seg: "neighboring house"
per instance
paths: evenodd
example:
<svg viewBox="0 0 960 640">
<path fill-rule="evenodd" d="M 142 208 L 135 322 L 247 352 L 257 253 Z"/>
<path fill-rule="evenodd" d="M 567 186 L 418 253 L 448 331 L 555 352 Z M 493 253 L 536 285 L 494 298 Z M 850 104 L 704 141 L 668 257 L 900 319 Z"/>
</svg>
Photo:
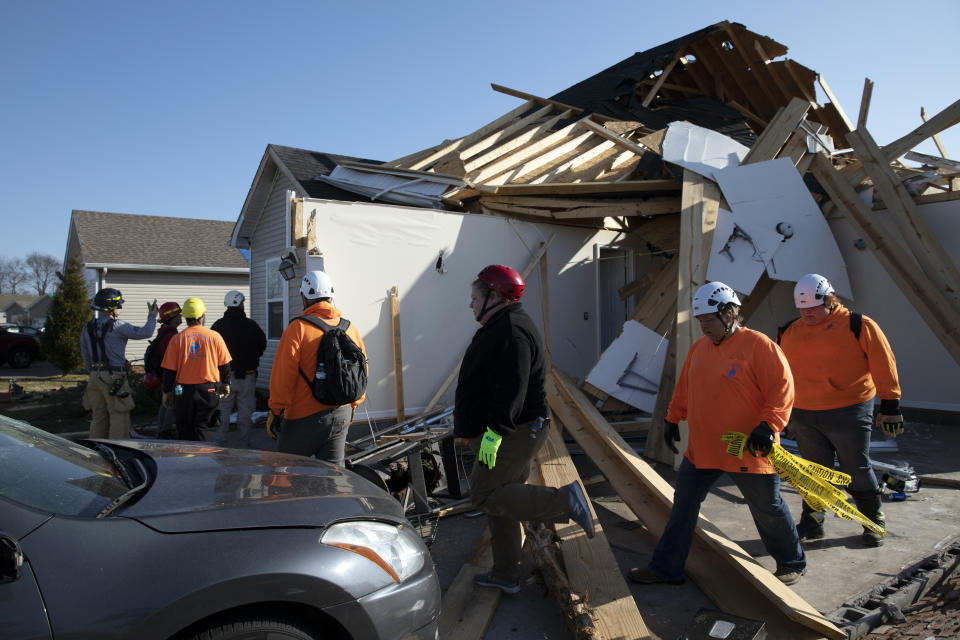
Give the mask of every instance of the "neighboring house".
<svg viewBox="0 0 960 640">
<path fill-rule="evenodd" d="M 30 308 L 36 301 L 43 297 L 27 294 L 0 294 L 0 323 L 23 324 L 31 324 L 23 321 L 30 317 Z M 44 320 L 46 312 L 44 310 L 43 315 Z"/>
<path fill-rule="evenodd" d="M 270 366 L 280 335 L 290 320 L 302 311 L 298 290 L 302 274 L 309 269 L 323 269 L 332 276 L 336 292 L 335 303 L 358 329 L 367 347 L 371 376 L 364 416 L 375 418 L 395 415 L 394 358 L 389 289 L 399 287 L 404 403 L 407 415 L 424 408 L 455 368 L 477 326 L 468 308 L 469 288 L 477 273 L 489 263 L 503 263 L 523 271 L 543 241 L 553 238 L 547 253 L 551 264 L 549 286 L 552 360 L 573 375 L 583 375 L 601 352 L 601 323 L 618 329 L 627 312 L 614 287 L 602 305 L 597 289 L 600 250 L 613 251 L 624 258 L 630 247 L 606 248 L 623 235 L 610 231 L 526 222 L 426 208 L 432 200 L 429 185 L 414 193 L 392 194 L 404 203 L 421 202 L 420 208 L 394 202 L 375 202 L 335 186 L 326 177 L 348 165 L 376 167 L 377 163 L 293 148 L 268 145 L 233 233 L 233 245 L 251 250 L 251 316 L 267 328 L 268 348 L 261 362 L 260 386 L 268 386 Z M 539 324 L 541 295 L 537 268 L 526 279 L 525 307 Z M 285 283 L 277 270 L 282 258 L 292 250 L 299 256 L 295 278 Z M 378 192 L 390 191 L 391 169 L 376 176 L 386 184 Z M 616 307 L 619 302 L 619 316 L 604 319 L 599 309 Z M 295 239 L 306 236 L 306 247 L 294 248 Z M 427 176 L 426 181 L 444 182 L 444 177 Z"/>
<path fill-rule="evenodd" d="M 98 288 L 111 287 L 121 290 L 125 302 L 119 318 L 138 326 L 146 322 L 147 304 L 156 299 L 160 305 L 167 301 L 182 302 L 193 295 L 203 299 L 207 307 L 206 326 L 212 325 L 224 312 L 223 298 L 228 291 L 235 289 L 247 294 L 249 290 L 249 270 L 245 257 L 229 244 L 233 222 L 208 220 L 73 210 L 64 262 L 79 256 L 91 300 Z M 126 356 L 131 361 L 141 360 L 148 341 L 129 341 Z"/>
</svg>

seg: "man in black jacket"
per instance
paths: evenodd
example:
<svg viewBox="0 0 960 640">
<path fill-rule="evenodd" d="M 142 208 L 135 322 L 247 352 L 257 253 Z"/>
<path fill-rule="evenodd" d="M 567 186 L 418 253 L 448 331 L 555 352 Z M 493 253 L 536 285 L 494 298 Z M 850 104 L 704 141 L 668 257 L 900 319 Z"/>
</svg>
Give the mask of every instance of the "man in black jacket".
<svg viewBox="0 0 960 640">
<path fill-rule="evenodd" d="M 565 522 L 571 519 L 581 526 L 589 538 L 594 536 L 594 522 L 584 493 L 578 482 L 558 488 L 526 484 L 532 460 L 545 441 L 550 422 L 544 385 L 546 372 L 542 343 L 538 330 L 519 302 L 524 290 L 523 279 L 514 269 L 500 265 L 490 265 L 481 271 L 472 286 L 470 307 L 481 328 L 477 330 L 463 358 L 455 398 L 455 435 L 464 438 L 478 456 L 469 479 L 472 504 L 487 513 L 494 563 L 492 572 L 475 575 L 475 584 L 502 589 L 503 593 L 514 594 L 520 591 L 521 521 L 548 522 Z"/>
<path fill-rule="evenodd" d="M 221 334 L 232 357 L 232 382 L 230 394 L 220 400 L 220 424 L 213 436 L 213 441 L 221 444 L 225 442 L 230 422 L 230 416 L 235 406 L 238 414 L 237 422 L 240 439 L 243 446 L 249 444 L 249 435 L 252 424 L 252 414 L 256 407 L 256 394 L 257 370 L 260 358 L 266 347 L 266 338 L 264 332 L 256 322 L 245 315 L 244 306 L 245 297 L 240 291 L 232 290 L 226 294 L 224 301 L 226 308 L 224 315 L 213 324 L 211 329 Z"/>
</svg>

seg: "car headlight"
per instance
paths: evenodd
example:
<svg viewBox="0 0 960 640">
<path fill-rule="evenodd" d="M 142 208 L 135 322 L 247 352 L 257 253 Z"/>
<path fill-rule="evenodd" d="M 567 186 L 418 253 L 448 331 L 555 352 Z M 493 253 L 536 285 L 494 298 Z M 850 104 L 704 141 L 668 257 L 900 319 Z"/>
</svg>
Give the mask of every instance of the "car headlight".
<svg viewBox="0 0 960 640">
<path fill-rule="evenodd" d="M 421 569 L 425 561 L 420 540 L 410 527 L 371 521 L 352 521 L 331 525 L 320 536 L 320 543 L 354 552 L 373 562 L 389 574 L 395 582 L 401 582 Z"/>
</svg>

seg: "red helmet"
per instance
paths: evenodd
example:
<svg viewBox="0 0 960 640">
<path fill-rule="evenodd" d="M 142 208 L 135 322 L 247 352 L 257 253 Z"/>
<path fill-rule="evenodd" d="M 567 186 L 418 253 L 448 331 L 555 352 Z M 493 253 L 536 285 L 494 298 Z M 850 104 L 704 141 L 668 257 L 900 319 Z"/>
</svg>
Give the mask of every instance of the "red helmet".
<svg viewBox="0 0 960 640">
<path fill-rule="evenodd" d="M 525 286 L 521 276 L 515 269 L 501 265 L 489 265 L 482 270 L 478 275 L 478 279 L 485 283 L 492 289 L 498 292 L 508 301 L 513 302 L 520 300 L 524 292 Z"/>
<path fill-rule="evenodd" d="M 177 315 L 181 314 L 181 308 L 179 304 L 175 302 L 167 302 L 159 307 L 158 315 L 161 322 L 164 322 L 172 318 Z"/>
</svg>

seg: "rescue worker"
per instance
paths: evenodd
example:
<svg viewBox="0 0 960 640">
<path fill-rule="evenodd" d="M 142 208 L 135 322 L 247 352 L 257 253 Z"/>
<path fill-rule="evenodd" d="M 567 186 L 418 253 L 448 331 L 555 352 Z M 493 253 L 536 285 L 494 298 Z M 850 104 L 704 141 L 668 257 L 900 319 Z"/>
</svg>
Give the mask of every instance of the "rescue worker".
<svg viewBox="0 0 960 640">
<path fill-rule="evenodd" d="M 491 572 L 477 574 L 474 579 L 476 585 L 497 588 L 508 595 L 520 591 L 521 521 L 546 522 L 566 522 L 573 519 L 591 539 L 594 534 L 594 524 L 585 493 L 577 481 L 560 488 L 526 484 L 532 460 L 547 439 L 550 421 L 545 389 L 545 362 L 542 341 L 537 328 L 520 303 L 525 286 L 520 274 L 512 268 L 500 265 L 490 265 L 481 270 L 471 287 L 470 308 L 475 319 L 480 325 L 464 355 L 455 394 L 454 435 L 465 439 L 477 457 L 470 476 L 470 498 L 474 507 L 486 512 L 494 561 Z"/>
<path fill-rule="evenodd" d="M 873 417 L 873 398 L 879 395 L 880 405 L 875 422 L 886 434 L 896 437 L 903 429 L 903 420 L 899 405 L 901 395 L 895 359 L 888 341 L 879 326 L 870 317 L 852 313 L 841 304 L 827 278 L 817 274 L 807 274 L 798 281 L 794 289 L 795 306 L 802 316 L 783 329 L 779 341 L 793 372 L 796 388 L 796 401 L 789 428 L 797 443 L 801 457 L 831 468 L 836 454 L 841 471 L 852 476 L 848 489 L 861 513 L 882 527 L 886 523 L 881 507 L 882 488 L 878 482 L 869 455 Z M 815 540 L 824 537 L 824 511 L 816 511 L 804 502 L 798 528 L 801 540 Z M 862 537 L 863 545 L 874 547 L 882 545 L 883 537 L 864 527 Z"/>
<path fill-rule="evenodd" d="M 178 327 L 182 324 L 181 307 L 177 302 L 169 301 L 159 307 L 159 318 L 161 325 L 157 332 L 156 342 L 157 356 L 161 362 L 171 339 L 178 333 Z M 175 415 L 173 409 L 167 407 L 161 402 L 158 412 L 157 435 L 158 439 L 175 439 L 177 435 L 175 424 Z M 162 376 L 153 388 L 162 385 Z"/>
<path fill-rule="evenodd" d="M 112 288 L 102 288 L 96 293 L 89 308 L 99 312 L 99 317 L 91 319 L 83 328 L 80 339 L 82 359 L 89 374 L 88 383 L 83 398 L 83 408 L 93 411 L 89 438 L 121 439 L 130 437 L 130 414 L 135 405 L 128 379 L 125 351 L 128 340 L 137 340 L 150 338 L 154 331 L 158 309 L 156 301 L 147 304 L 148 318 L 141 328 L 118 319 L 118 311 L 124 303 L 120 290 Z"/>
<path fill-rule="evenodd" d="M 664 432 L 665 444 L 677 454 L 675 442 L 680 440 L 679 421 L 689 422 L 689 443 L 677 472 L 672 511 L 648 566 L 629 570 L 628 579 L 639 584 L 683 584 L 684 568 L 696 528 L 702 501 L 723 472 L 728 474 L 740 490 L 748 506 L 761 539 L 776 564 L 775 576 L 787 585 L 797 583 L 806 570 L 806 559 L 790 512 L 780 495 L 780 480 L 767 457 L 789 418 L 794 398 L 793 380 L 785 357 L 774 342 L 761 333 L 742 326 L 740 301 L 735 292 L 722 282 L 711 282 L 700 287 L 693 296 L 692 310 L 704 335 L 689 348 L 668 409 Z M 721 437 L 726 430 L 749 434 L 742 458 L 731 455 Z"/>
<path fill-rule="evenodd" d="M 218 408 L 220 397 L 229 395 L 230 371 L 230 354 L 220 334 L 204 327 L 206 306 L 200 298 L 192 297 L 186 300 L 182 307 L 181 314 L 186 320 L 187 328 L 173 337 L 168 344 L 162 363 L 163 375 L 162 391 L 164 405 L 174 410 L 179 440 L 203 440 L 203 431 L 210 423 Z"/>
<path fill-rule="evenodd" d="M 317 370 L 317 353 L 323 330 L 306 321 L 294 321 L 284 330 L 274 357 L 269 388 L 269 414 L 267 425 L 268 436 L 278 440 L 277 451 L 315 457 L 338 466 L 343 466 L 347 433 L 357 406 L 364 401 L 365 395 L 352 403 L 339 406 L 326 405 L 315 399 L 306 379 L 312 379 Z M 332 326 L 336 326 L 341 320 L 341 311 L 334 306 L 334 287 L 331 279 L 324 271 L 308 271 L 301 282 L 300 293 L 304 315 L 313 316 Z M 358 346 L 366 357 L 365 346 L 355 326 L 351 324 L 346 330 L 347 336 Z M 282 431 L 277 430 L 282 416 Z"/>
<path fill-rule="evenodd" d="M 224 302 L 226 309 L 224 315 L 211 326 L 212 330 L 221 334 L 232 357 L 230 394 L 220 400 L 220 425 L 213 437 L 214 441 L 223 444 L 229 430 L 230 416 L 236 406 L 237 412 L 237 425 L 241 443 L 248 446 L 253 413 L 256 407 L 256 385 L 259 360 L 266 348 L 266 336 L 258 324 L 246 316 L 244 309 L 245 296 L 241 291 L 232 290 L 225 295 Z"/>
</svg>

